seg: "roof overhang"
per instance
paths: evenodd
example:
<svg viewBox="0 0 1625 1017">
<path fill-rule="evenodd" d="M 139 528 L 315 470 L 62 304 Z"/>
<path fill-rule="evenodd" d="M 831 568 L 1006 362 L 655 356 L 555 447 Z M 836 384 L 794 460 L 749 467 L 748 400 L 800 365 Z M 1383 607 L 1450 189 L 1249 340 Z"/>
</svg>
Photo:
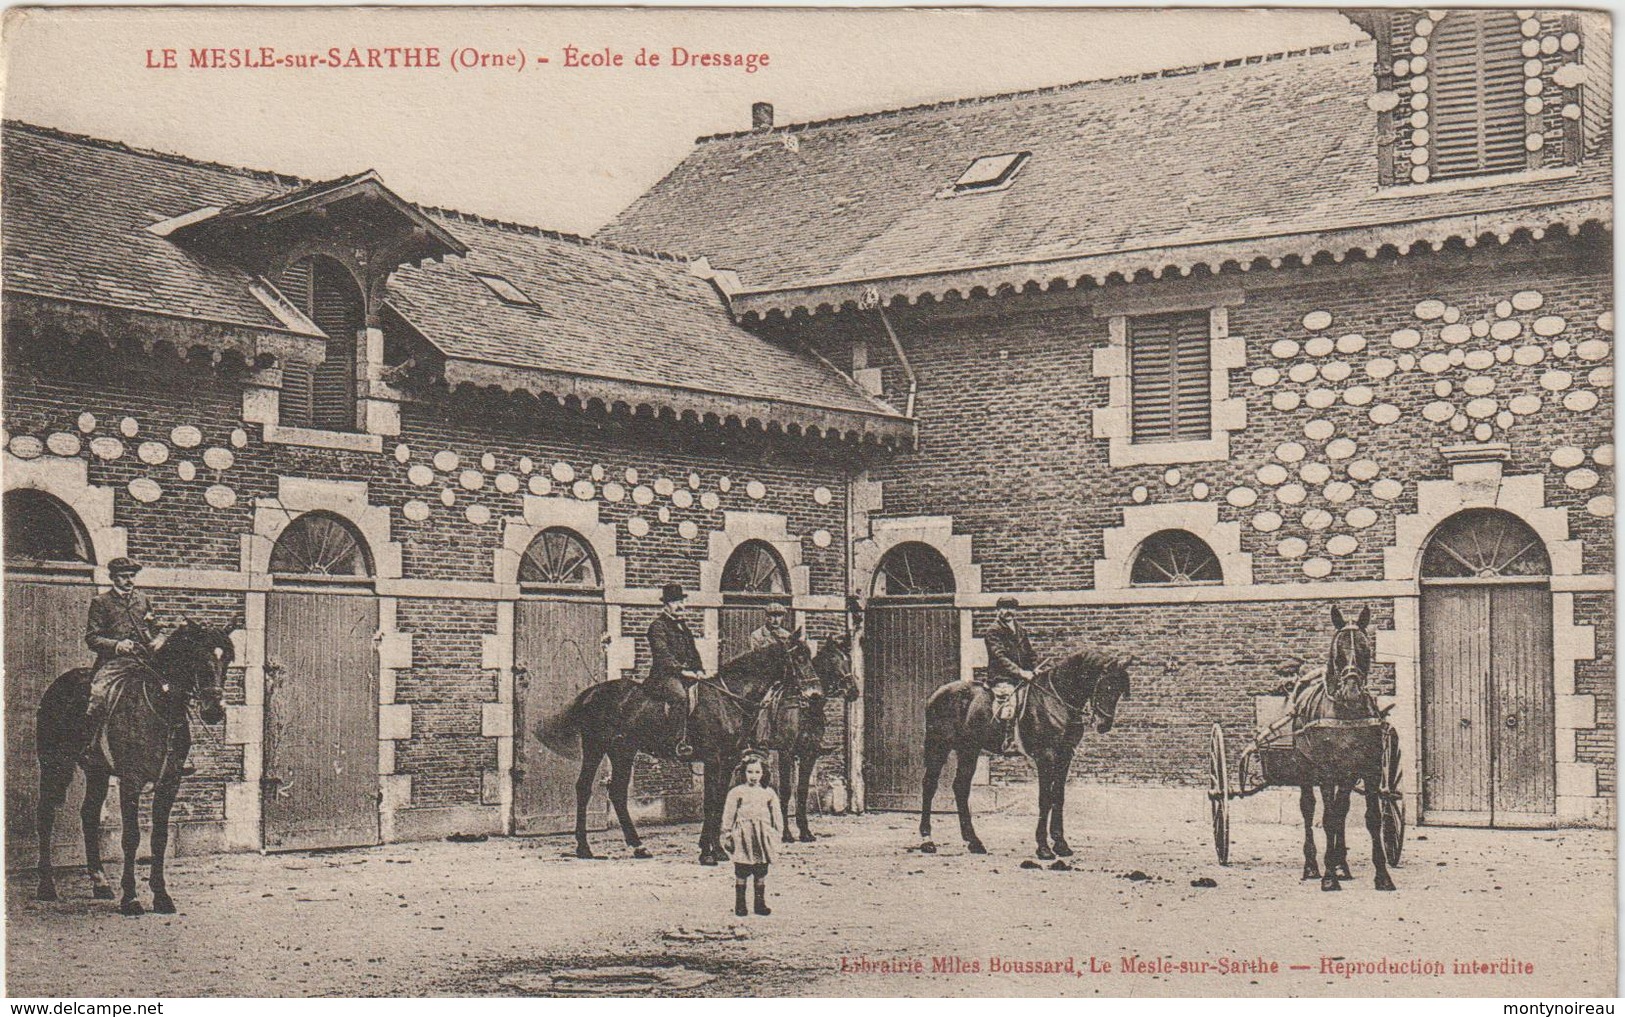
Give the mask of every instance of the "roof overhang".
<svg viewBox="0 0 1625 1017">
<path fill-rule="evenodd" d="M 743 290 L 729 297 L 733 311 L 740 317 L 830 313 L 897 304 L 915 304 L 1132 281 L 1145 275 L 1153 279 L 1188 276 L 1200 268 L 1211 274 L 1281 267 L 1291 261 L 1306 265 L 1323 258 L 1339 263 L 1352 256 L 1374 258 L 1387 249 L 1401 255 L 1422 250 L 1438 251 L 1454 241 L 1472 247 L 1485 243 L 1507 244 L 1519 235 L 1538 240 L 1553 231 L 1574 233 L 1591 224 L 1611 230 L 1612 200 L 1604 194 L 1560 203 L 1291 234 L 1234 239 L 1200 244 L 1164 246 L 988 266 L 963 267 L 897 277 L 839 280 L 771 290 Z"/>
<path fill-rule="evenodd" d="M 698 425 L 740 427 L 746 431 L 849 442 L 896 449 L 912 447 L 915 437 L 915 422 L 899 415 L 865 412 L 557 371 L 541 368 L 448 357 L 444 365 L 444 378 L 453 389 L 463 386 L 527 393 L 539 400 L 570 408 L 596 410 L 618 416 L 676 420 Z"/>
</svg>

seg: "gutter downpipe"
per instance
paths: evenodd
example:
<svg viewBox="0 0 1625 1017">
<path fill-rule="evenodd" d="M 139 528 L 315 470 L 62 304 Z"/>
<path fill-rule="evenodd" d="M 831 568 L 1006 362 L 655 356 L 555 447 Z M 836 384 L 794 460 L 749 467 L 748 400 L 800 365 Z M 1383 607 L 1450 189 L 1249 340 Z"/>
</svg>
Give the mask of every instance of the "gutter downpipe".
<svg viewBox="0 0 1625 1017">
<path fill-rule="evenodd" d="M 905 411 L 905 415 L 912 421 L 915 415 L 915 405 L 917 390 L 917 377 L 892 326 L 884 306 L 878 306 L 877 312 L 908 382 L 908 391 Z"/>
</svg>

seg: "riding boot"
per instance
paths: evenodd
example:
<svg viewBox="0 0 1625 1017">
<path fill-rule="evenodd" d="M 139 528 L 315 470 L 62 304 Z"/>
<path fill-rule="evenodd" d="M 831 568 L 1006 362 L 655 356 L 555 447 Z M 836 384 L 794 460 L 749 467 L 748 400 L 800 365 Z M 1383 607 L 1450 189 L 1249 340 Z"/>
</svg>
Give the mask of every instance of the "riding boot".
<svg viewBox="0 0 1625 1017">
<path fill-rule="evenodd" d="M 1016 738 L 1016 724 L 1015 719 L 1001 722 L 1003 729 L 1003 738 L 1000 751 L 1001 755 L 1007 757 L 1015 757 L 1021 755 Z"/>
<path fill-rule="evenodd" d="M 743 877 L 736 879 L 736 891 L 735 912 L 736 916 L 743 917 L 748 916 L 748 911 L 746 901 L 746 881 Z"/>
<path fill-rule="evenodd" d="M 772 913 L 765 900 L 765 892 L 764 877 L 759 874 L 755 877 L 754 894 L 754 910 L 757 915 L 766 916 Z M 740 906 L 743 907 L 743 889 L 740 893 Z"/>
</svg>

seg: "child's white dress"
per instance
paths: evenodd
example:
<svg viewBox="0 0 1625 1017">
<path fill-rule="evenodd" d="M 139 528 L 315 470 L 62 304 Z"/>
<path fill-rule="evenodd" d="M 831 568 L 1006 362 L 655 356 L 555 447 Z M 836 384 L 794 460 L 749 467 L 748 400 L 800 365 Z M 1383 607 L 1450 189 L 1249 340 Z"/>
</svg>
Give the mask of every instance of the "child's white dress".
<svg viewBox="0 0 1625 1017">
<path fill-rule="evenodd" d="M 726 800 L 722 821 L 723 841 L 733 863 L 743 865 L 771 864 L 782 831 L 779 799 L 773 788 L 744 784 L 732 788 Z"/>
</svg>

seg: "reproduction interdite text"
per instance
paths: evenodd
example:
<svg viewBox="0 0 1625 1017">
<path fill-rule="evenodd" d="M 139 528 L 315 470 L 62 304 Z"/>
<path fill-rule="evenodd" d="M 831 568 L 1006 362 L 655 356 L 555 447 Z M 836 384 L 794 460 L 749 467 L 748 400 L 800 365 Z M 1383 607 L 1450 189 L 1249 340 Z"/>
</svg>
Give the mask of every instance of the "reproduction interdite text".
<svg viewBox="0 0 1625 1017">
<path fill-rule="evenodd" d="M 157 71 L 212 70 L 421 70 L 477 71 L 558 68 L 566 70 L 730 70 L 753 74 L 771 65 L 770 53 L 734 51 L 724 48 L 676 45 L 620 49 L 612 46 L 581 47 L 570 43 L 554 51 L 428 45 L 390 46 L 335 46 L 291 51 L 268 45 L 252 45 L 146 48 L 144 68 Z"/>
</svg>

